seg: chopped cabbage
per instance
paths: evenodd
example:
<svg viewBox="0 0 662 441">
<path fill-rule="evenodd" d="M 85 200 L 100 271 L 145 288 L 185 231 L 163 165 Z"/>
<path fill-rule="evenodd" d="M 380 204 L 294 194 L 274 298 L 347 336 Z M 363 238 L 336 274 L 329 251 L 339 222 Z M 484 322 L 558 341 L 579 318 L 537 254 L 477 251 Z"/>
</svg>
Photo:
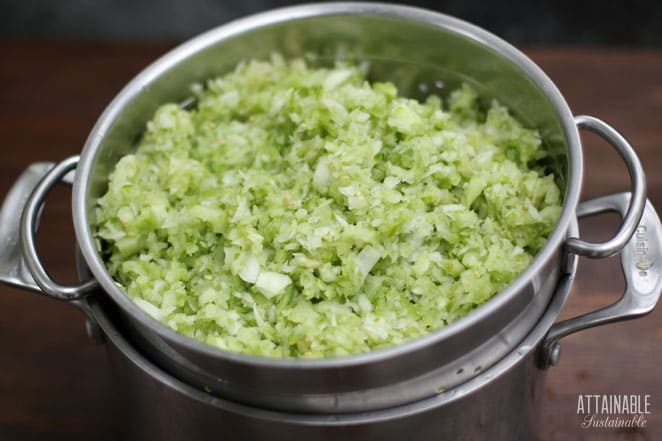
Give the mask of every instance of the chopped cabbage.
<svg viewBox="0 0 662 441">
<path fill-rule="evenodd" d="M 358 353 L 398 344 L 440 328 L 464 316 L 499 292 L 527 267 L 555 225 L 561 210 L 561 190 L 539 161 L 547 156 L 538 132 L 524 128 L 496 101 L 486 110 L 477 105 L 477 93 L 466 85 L 451 94 L 445 106 L 435 95 L 422 102 L 399 96 L 393 83 L 368 83 L 364 70 L 345 63 L 334 68 L 311 68 L 299 59 L 288 63 L 276 55 L 271 60 L 240 63 L 234 71 L 195 88 L 197 107 L 188 111 L 170 103 L 157 109 L 134 153 L 120 159 L 110 177 L 106 194 L 98 200 L 95 215 L 96 236 L 111 275 L 135 303 L 153 317 L 185 335 L 226 350 L 270 357 L 327 357 Z"/>
</svg>

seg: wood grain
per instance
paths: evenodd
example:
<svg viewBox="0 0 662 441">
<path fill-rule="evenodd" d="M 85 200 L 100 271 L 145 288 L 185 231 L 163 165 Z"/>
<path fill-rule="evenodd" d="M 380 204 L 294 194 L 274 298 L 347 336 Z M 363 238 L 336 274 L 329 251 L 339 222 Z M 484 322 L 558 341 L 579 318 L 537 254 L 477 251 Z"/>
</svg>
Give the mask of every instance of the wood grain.
<svg viewBox="0 0 662 441">
<path fill-rule="evenodd" d="M 13 441 L 83 439 L 116 440 L 120 414 L 111 400 L 113 388 L 103 346 L 96 346 L 85 337 L 83 316 L 66 304 L 0 285 L 0 439 Z M 5 194 L 21 171 L 31 162 L 42 160 L 55 161 L 79 152 L 97 117 L 123 85 L 140 70 L 171 46 L 167 44 L 95 44 L 32 42 L 0 43 L 0 136 L 3 146 L 0 168 L 0 194 Z M 586 331 L 563 340 L 561 363 L 548 372 L 543 410 L 541 441 L 596 440 L 662 440 L 662 383 L 657 372 L 662 361 L 662 307 L 645 318 Z M 658 154 L 662 131 L 662 51 L 603 50 L 556 48 L 525 51 L 551 76 L 576 114 L 593 114 L 613 124 L 628 137 L 637 150 L 648 173 L 649 197 L 658 207 L 662 207 L 662 155 Z M 652 410 L 646 430 L 582 430 L 576 411 L 577 394 L 651 394 Z M 61 281 L 74 281 L 73 240 L 68 190 L 59 188 L 49 199 L 39 242 L 40 250 L 52 274 Z M 563 317 L 573 316 L 616 300 L 624 288 L 617 258 L 604 261 L 581 261 L 579 275 Z M 585 136 L 585 197 L 629 189 L 627 172 L 616 154 L 595 136 Z M 604 239 L 618 226 L 614 218 L 600 218 L 581 223 L 584 236 L 595 240 Z"/>
</svg>

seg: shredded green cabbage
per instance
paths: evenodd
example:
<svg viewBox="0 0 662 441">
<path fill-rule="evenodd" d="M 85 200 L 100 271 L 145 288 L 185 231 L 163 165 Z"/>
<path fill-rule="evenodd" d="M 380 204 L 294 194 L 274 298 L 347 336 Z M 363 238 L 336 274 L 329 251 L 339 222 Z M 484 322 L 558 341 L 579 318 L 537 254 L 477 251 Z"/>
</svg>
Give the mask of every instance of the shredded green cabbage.
<svg viewBox="0 0 662 441">
<path fill-rule="evenodd" d="M 524 128 L 496 101 L 484 112 L 477 103 L 477 93 L 466 85 L 452 93 L 443 107 L 439 97 L 431 96 L 423 103 L 400 96 L 392 83 L 367 81 L 363 69 L 342 63 L 333 68 L 311 68 L 300 60 L 288 62 L 275 55 L 271 60 L 240 63 L 233 72 L 194 88 L 198 107 L 188 110 L 167 103 L 157 110 L 135 152 L 120 159 L 110 177 L 106 194 L 98 200 L 95 219 L 98 245 L 110 273 L 130 298 L 148 314 L 187 336 L 227 350 L 269 357 L 330 357 L 363 352 L 398 344 L 436 330 L 462 317 L 498 293 L 527 267 L 553 228 L 561 212 L 560 190 L 539 162 L 546 154 L 538 132 Z"/>
</svg>

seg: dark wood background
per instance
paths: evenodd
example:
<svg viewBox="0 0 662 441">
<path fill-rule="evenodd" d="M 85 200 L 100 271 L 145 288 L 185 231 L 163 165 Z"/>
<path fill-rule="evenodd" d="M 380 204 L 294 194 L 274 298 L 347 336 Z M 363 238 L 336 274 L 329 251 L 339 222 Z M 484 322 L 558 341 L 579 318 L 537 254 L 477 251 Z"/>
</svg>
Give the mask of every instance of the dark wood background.
<svg viewBox="0 0 662 441">
<path fill-rule="evenodd" d="M 0 285 L 0 440 L 118 440 L 119 413 L 110 400 L 113 386 L 104 348 L 86 339 L 83 316 L 66 304 Z M 79 152 L 89 131 L 105 106 L 127 81 L 170 46 L 166 44 L 18 43 L 0 43 L 0 194 L 5 194 L 21 171 L 31 162 L 43 160 L 56 161 Z M 662 440 L 662 382 L 660 375 L 662 360 L 662 307 L 647 317 L 579 333 L 563 340 L 561 362 L 549 371 L 544 395 L 542 441 L 597 440 Z M 603 50 L 555 48 L 526 51 L 554 80 L 576 114 L 593 114 L 611 123 L 629 138 L 642 160 L 648 175 L 649 197 L 657 207 L 662 207 L 662 156 L 658 153 L 662 135 L 662 50 Z M 626 430 L 582 430 L 576 411 L 578 394 L 612 394 L 650 394 L 652 410 L 646 429 Z M 49 270 L 62 282 L 74 281 L 73 234 L 68 189 L 60 188 L 50 196 L 38 242 Z M 577 280 L 562 318 L 598 308 L 617 299 L 624 287 L 617 257 L 600 261 L 581 261 Z M 589 197 L 629 189 L 628 173 L 615 153 L 593 135 L 584 135 L 586 170 L 584 196 Z M 618 224 L 615 218 L 603 217 L 581 223 L 583 236 L 595 240 L 606 239 Z"/>
</svg>

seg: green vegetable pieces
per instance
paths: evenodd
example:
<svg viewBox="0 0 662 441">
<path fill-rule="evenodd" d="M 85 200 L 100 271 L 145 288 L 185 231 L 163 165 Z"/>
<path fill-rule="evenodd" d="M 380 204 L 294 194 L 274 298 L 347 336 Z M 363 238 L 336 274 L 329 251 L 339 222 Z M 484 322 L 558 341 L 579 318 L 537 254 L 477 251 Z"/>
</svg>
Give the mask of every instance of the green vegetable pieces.
<svg viewBox="0 0 662 441">
<path fill-rule="evenodd" d="M 194 88 L 198 107 L 187 111 L 174 104 L 165 104 L 155 113 L 134 153 L 120 159 L 110 177 L 107 192 L 98 202 L 95 215 L 96 237 L 110 273 L 133 301 L 150 315 L 183 334 L 223 349 L 268 357 L 330 357 L 364 352 L 401 343 L 436 330 L 462 317 L 495 295 L 527 267 L 554 227 L 561 210 L 561 195 L 553 177 L 538 164 L 546 155 L 538 133 L 523 127 L 496 101 L 485 111 L 478 107 L 476 93 L 466 85 L 453 93 L 444 107 L 439 97 L 430 96 L 425 103 L 399 96 L 393 83 L 369 83 L 362 68 L 341 63 L 334 68 L 311 68 L 299 59 L 288 63 L 276 56 L 269 61 L 251 61 L 238 65 L 234 71 Z"/>
</svg>

